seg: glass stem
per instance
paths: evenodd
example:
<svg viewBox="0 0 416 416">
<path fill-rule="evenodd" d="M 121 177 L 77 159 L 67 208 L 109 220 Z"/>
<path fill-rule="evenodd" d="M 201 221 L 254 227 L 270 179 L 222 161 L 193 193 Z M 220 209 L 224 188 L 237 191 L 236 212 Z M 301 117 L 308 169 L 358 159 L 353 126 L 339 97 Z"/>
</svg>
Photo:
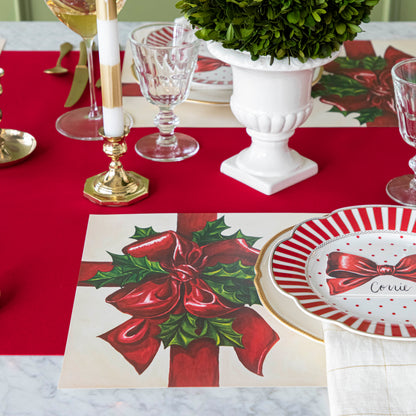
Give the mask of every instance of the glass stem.
<svg viewBox="0 0 416 416">
<path fill-rule="evenodd" d="M 179 118 L 174 114 L 173 109 L 169 107 L 165 108 L 161 107 L 159 112 L 155 118 L 154 121 L 157 126 L 159 130 L 159 136 L 157 142 L 158 145 L 163 146 L 175 146 L 177 141 L 175 136 L 174 131 L 176 127 L 179 123 Z"/>
<path fill-rule="evenodd" d="M 409 160 L 409 166 L 412 170 L 414 175 L 413 179 L 411 180 L 409 185 L 411 189 L 412 189 L 416 190 L 416 156 L 415 156 Z"/>
<path fill-rule="evenodd" d="M 84 39 L 85 44 L 87 53 L 88 69 L 89 80 L 90 100 L 90 109 L 88 117 L 92 119 L 99 119 L 101 116 L 101 112 L 98 106 L 95 91 L 94 67 L 93 60 L 93 49 L 92 51 L 93 43 L 93 38 L 89 39 Z"/>
</svg>

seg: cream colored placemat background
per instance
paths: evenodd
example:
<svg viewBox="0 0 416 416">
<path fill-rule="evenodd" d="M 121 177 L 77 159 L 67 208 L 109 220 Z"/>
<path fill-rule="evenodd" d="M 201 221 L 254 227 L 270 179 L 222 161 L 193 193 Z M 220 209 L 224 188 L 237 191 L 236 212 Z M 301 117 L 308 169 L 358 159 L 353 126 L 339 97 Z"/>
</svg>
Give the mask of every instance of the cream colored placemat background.
<svg viewBox="0 0 416 416">
<path fill-rule="evenodd" d="M 160 347 L 153 361 L 143 374 L 139 375 L 131 365 L 110 345 L 98 336 L 131 318 L 104 301 L 106 297 L 118 289 L 113 287 L 99 288 L 78 286 L 77 288 L 59 387 L 64 388 L 115 388 L 168 387 L 169 348 Z M 280 339 L 268 353 L 263 366 L 263 376 L 259 376 L 247 370 L 239 361 L 233 347 L 220 347 L 219 364 L 220 386 L 322 386 L 326 384 L 324 343 L 315 341 L 285 326 L 260 304 L 253 307 L 279 335 Z M 121 248 L 133 241 L 129 238 L 134 232 L 135 226 L 143 228 L 152 227 L 157 232 L 176 230 L 177 214 L 132 214 L 128 215 L 90 215 L 82 261 L 112 261 L 107 252 L 121 253 Z M 246 235 L 262 237 L 254 246 L 259 249 L 279 232 L 308 218 L 315 217 L 316 214 L 255 213 L 245 214 L 218 214 L 218 217 L 225 215 L 225 223 L 232 228 L 226 231 L 232 234 L 240 229 Z"/>
<path fill-rule="evenodd" d="M 236 120 L 230 109 L 229 105 L 219 104 L 197 103 L 188 101 L 181 104 L 175 108 L 175 112 L 180 119 L 180 127 L 242 127 L 240 123 Z M 361 125 L 355 118 L 359 113 L 352 113 L 347 116 L 333 112 L 328 112 L 332 106 L 321 102 L 317 97 L 314 101 L 314 107 L 311 115 L 302 127 L 365 127 L 365 124 Z M 157 108 L 153 105 L 148 103 L 144 97 L 123 97 L 123 105 L 125 110 L 131 114 L 134 120 L 133 127 L 148 127 L 153 126 L 153 119 L 157 112 Z M 416 56 L 416 40 L 404 39 L 406 40 L 380 40 L 372 41 L 373 47 L 377 56 L 383 57 L 385 51 L 388 46 L 392 46 L 406 53 Z M 136 81 L 131 69 L 132 61 L 131 49 L 129 44 L 127 44 L 123 63 L 122 76 L 122 84 L 134 84 Z M 345 52 L 342 50 L 340 56 L 345 56 Z"/>
</svg>

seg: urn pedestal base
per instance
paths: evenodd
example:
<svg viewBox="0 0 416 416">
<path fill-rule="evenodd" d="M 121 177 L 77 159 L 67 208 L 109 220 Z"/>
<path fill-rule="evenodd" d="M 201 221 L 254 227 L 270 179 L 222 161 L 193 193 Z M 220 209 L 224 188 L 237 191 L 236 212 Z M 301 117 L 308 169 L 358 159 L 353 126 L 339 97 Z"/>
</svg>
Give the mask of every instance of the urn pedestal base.
<svg viewBox="0 0 416 416">
<path fill-rule="evenodd" d="M 237 120 L 244 126 L 252 141 L 250 146 L 222 163 L 221 172 L 267 195 L 271 195 L 310 177 L 319 171 L 316 163 L 302 156 L 289 147 L 289 139 L 311 114 L 313 105 L 311 93 L 315 69 L 321 68 L 318 74 L 322 74 L 322 67 L 336 58 L 339 52 L 335 52 L 329 57 L 321 59 L 308 59 L 304 63 L 295 58 L 275 59 L 272 64 L 270 56 L 262 56 L 253 61 L 248 52 L 224 48 L 220 43 L 210 42 L 208 46 L 209 51 L 217 58 L 229 64 L 232 68 L 233 80 L 233 91 L 230 101 L 230 107 Z"/>
<path fill-rule="evenodd" d="M 240 154 L 235 155 L 222 163 L 220 168 L 221 172 L 237 180 L 254 189 L 267 195 L 271 195 L 317 174 L 318 170 L 318 166 L 315 162 L 300 155 L 295 150 L 290 150 L 298 159 L 300 163 L 296 169 L 281 175 L 275 176 L 262 176 L 250 173 L 244 168 L 241 167 L 238 161 Z"/>
</svg>

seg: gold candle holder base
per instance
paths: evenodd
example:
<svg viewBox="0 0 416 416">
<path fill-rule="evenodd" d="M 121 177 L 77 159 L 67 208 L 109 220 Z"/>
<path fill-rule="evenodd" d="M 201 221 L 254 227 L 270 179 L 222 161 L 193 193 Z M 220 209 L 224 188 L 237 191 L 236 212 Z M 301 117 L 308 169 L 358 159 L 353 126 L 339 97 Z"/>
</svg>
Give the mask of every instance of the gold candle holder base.
<svg viewBox="0 0 416 416">
<path fill-rule="evenodd" d="M 125 171 L 119 159 L 127 150 L 125 139 L 129 132 L 129 128 L 126 128 L 123 136 L 117 137 L 110 137 L 105 135 L 102 128 L 99 133 L 104 139 L 103 150 L 111 159 L 108 171 L 91 177 L 86 180 L 83 193 L 86 198 L 99 205 L 116 207 L 129 205 L 135 203 L 148 196 L 149 180 L 146 178 L 134 172 Z"/>
<path fill-rule="evenodd" d="M 35 138 L 28 133 L 10 129 L 0 129 L 0 168 L 11 166 L 24 160 L 30 156 L 35 149 L 37 144 Z"/>
</svg>

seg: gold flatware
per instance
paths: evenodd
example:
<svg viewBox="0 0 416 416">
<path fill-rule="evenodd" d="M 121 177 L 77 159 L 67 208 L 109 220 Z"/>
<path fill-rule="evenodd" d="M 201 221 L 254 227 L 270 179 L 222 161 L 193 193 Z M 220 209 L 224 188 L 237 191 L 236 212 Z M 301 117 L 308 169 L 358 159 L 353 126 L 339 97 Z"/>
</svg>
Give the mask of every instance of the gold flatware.
<svg viewBox="0 0 416 416">
<path fill-rule="evenodd" d="M 71 51 L 72 49 L 72 44 L 66 42 L 60 45 L 60 54 L 58 58 L 56 66 L 52 68 L 46 69 L 44 71 L 45 73 L 50 74 L 63 74 L 68 72 L 67 68 L 62 67 L 61 62 L 65 55 Z"/>
<path fill-rule="evenodd" d="M 88 74 L 87 59 L 87 55 L 85 43 L 81 41 L 80 46 L 80 52 L 78 64 L 76 66 L 73 80 L 70 92 L 64 106 L 69 107 L 73 106 L 81 97 L 88 83 L 89 78 Z"/>
</svg>

